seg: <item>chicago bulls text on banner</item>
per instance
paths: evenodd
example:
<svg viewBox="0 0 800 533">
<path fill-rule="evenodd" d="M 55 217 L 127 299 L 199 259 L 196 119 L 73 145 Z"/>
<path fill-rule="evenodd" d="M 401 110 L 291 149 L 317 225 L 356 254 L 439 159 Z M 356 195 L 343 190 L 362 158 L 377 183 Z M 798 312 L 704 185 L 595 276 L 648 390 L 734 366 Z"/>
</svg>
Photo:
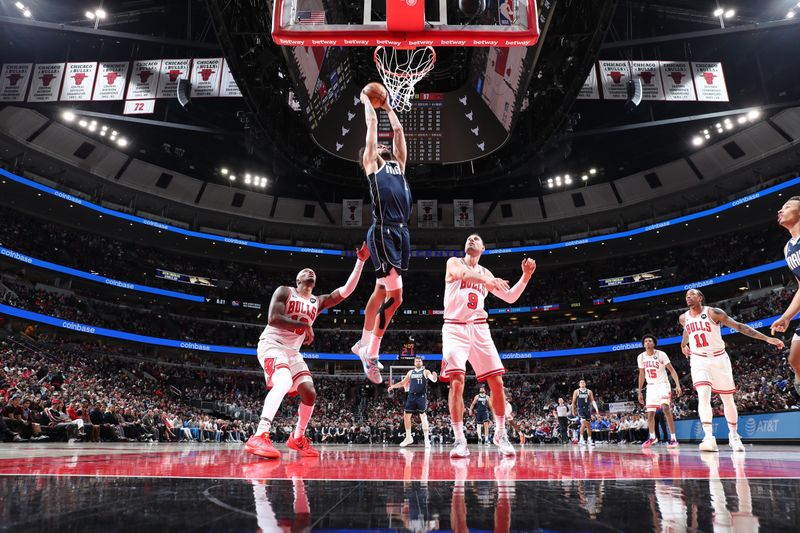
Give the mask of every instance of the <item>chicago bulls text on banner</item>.
<svg viewBox="0 0 800 533">
<path fill-rule="evenodd" d="M 665 99 L 658 61 L 631 61 L 631 69 L 632 79 L 640 79 L 642 84 L 642 100 L 655 100 L 660 101 Z"/>
<path fill-rule="evenodd" d="M 32 82 L 27 101 L 30 102 L 50 102 L 58 100 L 59 93 L 64 73 L 65 63 L 52 63 L 50 64 L 39 64 L 35 65 Z"/>
<path fill-rule="evenodd" d="M 222 58 L 212 58 L 208 59 L 194 59 L 193 64 L 191 78 L 191 98 L 211 97 L 215 97 L 219 96 L 219 91 L 222 74 Z"/>
<path fill-rule="evenodd" d="M 362 199 L 344 199 L 342 205 L 342 226 L 347 227 L 360 227 L 362 224 Z"/>
<path fill-rule="evenodd" d="M 660 64 L 661 77 L 664 85 L 665 96 L 667 101 L 696 101 L 696 95 L 690 67 L 688 62 L 681 62 L 661 61 Z"/>
<path fill-rule="evenodd" d="M 612 99 L 625 100 L 628 98 L 627 93 L 627 82 L 631 80 L 631 76 L 630 65 L 628 61 L 599 61 L 600 70 L 600 74 L 602 82 L 604 99 Z"/>
<path fill-rule="evenodd" d="M 596 65 L 593 64 L 591 69 L 578 95 L 577 99 L 600 99 L 597 75 Z"/>
<path fill-rule="evenodd" d="M 437 200 L 418 200 L 417 205 L 417 225 L 421 228 L 434 228 L 438 227 L 438 204 Z"/>
<path fill-rule="evenodd" d="M 104 62 L 99 64 L 92 99 L 95 101 L 114 101 L 123 99 L 129 64 L 126 60 L 126 62 Z"/>
<path fill-rule="evenodd" d="M 694 75 L 694 82 L 697 93 L 697 97 L 699 101 L 725 102 L 729 101 L 726 85 L 721 63 L 717 62 L 692 62 L 692 68 Z"/>
<path fill-rule="evenodd" d="M 454 217 L 454 227 L 474 227 L 474 208 L 472 199 L 456 199 L 453 201 Z"/>
<path fill-rule="evenodd" d="M 87 101 L 92 99 L 92 90 L 94 85 L 97 66 L 97 62 L 71 62 L 66 64 L 66 73 L 60 99 L 63 101 Z"/>
<path fill-rule="evenodd" d="M 175 98 L 177 95 L 177 86 L 180 79 L 189 79 L 191 59 L 164 59 L 161 66 L 161 73 L 156 98 Z"/>
<path fill-rule="evenodd" d="M 237 85 L 229 66 L 227 60 L 224 61 L 222 80 L 220 91 L 220 96 L 225 97 L 241 97 L 241 92 Z"/>
<path fill-rule="evenodd" d="M 150 60 L 134 61 L 132 70 L 128 87 L 127 99 L 131 100 L 140 99 L 151 99 L 155 98 L 159 81 L 162 59 Z"/>
<path fill-rule="evenodd" d="M 5 102 L 20 102 L 25 100 L 26 93 L 28 84 L 33 66 L 30 62 L 22 64 L 17 63 L 13 64 L 4 64 L 0 76 L 0 101 Z"/>
</svg>

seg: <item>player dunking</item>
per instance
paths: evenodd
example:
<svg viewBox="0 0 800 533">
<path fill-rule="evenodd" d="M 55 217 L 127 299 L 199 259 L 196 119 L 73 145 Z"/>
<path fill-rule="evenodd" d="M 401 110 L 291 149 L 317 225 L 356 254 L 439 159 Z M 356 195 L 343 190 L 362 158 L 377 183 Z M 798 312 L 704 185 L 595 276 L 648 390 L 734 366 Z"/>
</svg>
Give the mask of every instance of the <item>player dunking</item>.
<svg viewBox="0 0 800 533">
<path fill-rule="evenodd" d="M 745 449 L 737 430 L 738 412 L 733 396 L 736 391 L 731 364 L 721 333 L 721 325 L 725 325 L 748 336 L 768 343 L 782 350 L 785 344 L 779 339 L 766 336 L 747 325 L 738 322 L 727 315 L 723 310 L 705 306 L 705 297 L 698 289 L 689 289 L 685 296 L 688 310 L 678 318 L 684 332 L 681 344 L 683 354 L 689 357 L 693 385 L 698 395 L 698 414 L 703 427 L 704 438 L 699 447 L 701 451 L 718 452 L 716 440 L 713 435 L 711 397 L 712 392 L 716 392 L 722 400 L 724 413 L 729 429 L 729 443 L 733 451 L 741 451 Z"/>
<path fill-rule="evenodd" d="M 572 399 L 572 412 L 577 414 L 580 420 L 579 437 L 579 444 L 584 446 L 588 440 L 589 446 L 594 446 L 594 442 L 592 438 L 591 419 L 591 408 L 593 407 L 596 413 L 600 413 L 592 391 L 586 388 L 586 381 L 582 379 L 579 383 L 579 388 L 574 391 Z M 587 441 L 584 441 L 584 429 L 587 434 Z"/>
<path fill-rule="evenodd" d="M 491 392 L 491 400 L 496 426 L 493 441 L 503 455 L 515 455 L 515 450 L 508 440 L 505 423 L 506 405 L 502 376 L 505 370 L 491 336 L 484 307 L 484 301 L 488 291 L 508 303 L 516 303 L 536 269 L 536 262 L 528 258 L 521 262 L 522 276 L 512 289 L 506 280 L 495 278 L 489 270 L 478 264 L 485 247 L 480 235 L 472 234 L 466 240 L 464 258 L 450 258 L 447 263 L 445 294 L 444 299 L 443 354 L 441 380 L 450 382 L 449 407 L 456 444 L 450 453 L 452 457 L 467 457 L 469 453 L 463 427 L 464 403 L 463 394 L 467 361 L 472 366 L 479 382 L 487 381 Z"/>
<path fill-rule="evenodd" d="M 365 262 L 370 255 L 365 242 L 358 251 L 356 264 L 346 283 L 329 294 L 318 296 L 312 294 L 316 280 L 316 273 L 308 268 L 301 270 L 296 276 L 296 288 L 281 285 L 272 296 L 268 314 L 268 324 L 260 337 L 257 350 L 258 360 L 264 370 L 268 391 L 256 433 L 246 441 L 245 451 L 267 458 L 280 458 L 280 452 L 275 449 L 270 439 L 272 421 L 285 395 L 295 390 L 301 397 L 296 428 L 287 440 L 287 447 L 298 451 L 303 456 L 319 456 L 305 436 L 306 427 L 313 412 L 316 393 L 310 372 L 299 350 L 303 344 L 311 344 L 314 339 L 312 324 L 321 310 L 336 306 L 351 294 L 357 285 Z"/>
<path fill-rule="evenodd" d="M 800 284 L 800 196 L 793 196 L 786 202 L 778 212 L 778 224 L 788 230 L 791 237 L 784 248 L 784 255 L 788 266 Z M 786 331 L 790 322 L 800 310 L 800 290 L 797 290 L 789 306 L 779 319 L 771 324 L 771 334 Z M 794 384 L 796 392 L 800 395 L 800 327 L 798 327 L 792 338 L 788 360 L 795 373 Z"/>
<path fill-rule="evenodd" d="M 404 422 L 406 437 L 400 444 L 402 448 L 414 443 L 411 431 L 411 417 L 414 413 L 419 414 L 424 436 L 424 446 L 430 449 L 429 424 L 426 412 L 427 408 L 427 381 L 436 382 L 438 378 L 436 372 L 431 372 L 424 367 L 422 357 L 415 357 L 414 362 L 415 368 L 409 371 L 403 379 L 394 385 L 389 384 L 388 390 L 408 386 L 409 388 L 404 410 Z"/>
<path fill-rule="evenodd" d="M 369 380 L 379 385 L 382 381 L 380 371 L 382 367 L 378 361 L 381 340 L 392 318 L 402 302 L 402 273 L 408 269 L 410 254 L 410 238 L 407 224 L 411 215 L 412 201 L 411 193 L 404 175 L 407 155 L 406 144 L 402 125 L 387 99 L 381 108 L 386 111 L 393 130 L 393 145 L 391 149 L 377 142 L 378 117 L 367 95 L 362 91 L 361 100 L 364 105 L 367 126 L 366 145 L 359 153 L 359 160 L 367 178 L 371 197 L 373 222 L 367 233 L 367 240 L 377 278 L 375 288 L 365 308 L 365 321 L 361 339 L 351 349 L 358 355 Z"/>
<path fill-rule="evenodd" d="M 655 431 L 655 416 L 657 409 L 661 407 L 668 424 L 671 437 L 667 448 L 674 448 L 679 446 L 675 432 L 674 420 L 671 410 L 671 389 L 667 375 L 668 370 L 676 385 L 676 396 L 680 396 L 682 391 L 677 374 L 665 352 L 655 349 L 657 345 L 657 339 L 652 335 L 645 335 L 641 341 L 645 351 L 639 354 L 637 360 L 638 372 L 638 399 L 640 404 L 645 405 L 648 415 L 649 439 L 642 444 L 642 448 L 648 448 L 658 442 Z M 646 401 L 642 394 L 642 386 L 647 380 Z"/>
<path fill-rule="evenodd" d="M 478 440 L 480 444 L 489 444 L 489 420 L 490 422 L 489 412 L 491 408 L 491 397 L 486 394 L 486 388 L 482 385 L 479 390 L 478 394 L 474 396 L 473 400 L 469 408 L 469 415 L 472 416 L 474 411 L 476 419 L 476 427 Z M 483 438 L 481 431 L 483 428 Z"/>
</svg>

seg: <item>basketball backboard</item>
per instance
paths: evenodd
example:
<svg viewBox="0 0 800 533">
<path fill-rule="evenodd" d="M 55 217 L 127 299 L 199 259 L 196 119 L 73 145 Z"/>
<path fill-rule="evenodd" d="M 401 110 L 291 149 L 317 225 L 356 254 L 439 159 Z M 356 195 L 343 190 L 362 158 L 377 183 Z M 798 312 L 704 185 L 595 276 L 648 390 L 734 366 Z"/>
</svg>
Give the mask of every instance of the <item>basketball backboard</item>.
<svg viewBox="0 0 800 533">
<path fill-rule="evenodd" d="M 424 46 L 485 47 L 522 47 L 535 45 L 539 36 L 535 0 L 331 0 L 274 0 L 272 27 L 272 37 L 277 44 L 287 46 L 365 46 L 420 47 Z M 466 14 L 459 5 L 470 11 Z"/>
</svg>

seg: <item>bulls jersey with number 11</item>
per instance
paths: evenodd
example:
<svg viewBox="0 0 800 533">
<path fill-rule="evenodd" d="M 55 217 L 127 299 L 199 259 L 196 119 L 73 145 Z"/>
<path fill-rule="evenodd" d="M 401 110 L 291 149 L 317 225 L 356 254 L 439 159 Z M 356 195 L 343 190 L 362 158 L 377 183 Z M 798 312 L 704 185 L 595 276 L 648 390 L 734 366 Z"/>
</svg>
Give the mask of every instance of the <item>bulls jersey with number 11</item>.
<svg viewBox="0 0 800 533">
<path fill-rule="evenodd" d="M 484 302 L 487 292 L 485 284 L 456 279 L 446 283 L 444 299 L 444 322 L 468 322 L 485 321 L 488 315 L 484 308 Z M 476 271 L 483 276 L 489 272 L 479 264 L 473 270 L 461 258 L 467 269 Z"/>
<path fill-rule="evenodd" d="M 289 318 L 310 324 L 313 324 L 319 311 L 319 299 L 313 295 L 307 299 L 302 297 L 296 290 L 296 289 L 289 287 L 290 294 L 285 304 L 285 313 Z M 263 332 L 259 339 L 266 339 L 298 351 L 306 338 L 304 329 L 288 330 L 268 325 Z"/>
<path fill-rule="evenodd" d="M 689 340 L 689 344 L 692 354 L 713 357 L 721 355 L 725 352 L 725 344 L 722 338 L 720 325 L 710 318 L 708 307 L 703 307 L 698 316 L 692 316 L 691 311 L 687 311 L 684 316 L 684 328 Z"/>
</svg>

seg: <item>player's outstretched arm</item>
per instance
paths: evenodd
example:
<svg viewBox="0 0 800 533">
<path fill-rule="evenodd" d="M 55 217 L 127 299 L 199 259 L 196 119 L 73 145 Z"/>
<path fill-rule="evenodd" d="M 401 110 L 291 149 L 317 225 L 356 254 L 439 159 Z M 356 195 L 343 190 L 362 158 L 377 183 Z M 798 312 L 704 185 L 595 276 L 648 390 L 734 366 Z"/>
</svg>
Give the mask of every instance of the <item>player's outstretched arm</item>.
<svg viewBox="0 0 800 533">
<path fill-rule="evenodd" d="M 378 170 L 377 161 L 377 141 L 378 119 L 376 112 L 366 94 L 363 91 L 360 95 L 360 99 L 364 106 L 367 129 L 365 146 L 365 150 L 363 155 L 362 164 L 366 174 L 372 174 Z"/>
<path fill-rule="evenodd" d="M 393 154 L 404 173 L 407 159 L 407 150 L 403 127 L 396 112 L 391 108 L 388 97 L 381 108 L 386 111 L 393 130 Z"/>
<path fill-rule="evenodd" d="M 408 371 L 405 377 L 397 383 L 392 385 L 391 383 L 388 387 L 388 390 L 392 390 L 397 388 L 401 388 L 406 386 L 409 384 L 411 371 Z"/>
<path fill-rule="evenodd" d="M 685 328 L 685 321 L 683 313 L 679 318 L 679 323 L 681 326 L 683 331 L 682 335 L 681 348 L 683 354 L 688 358 L 691 354 L 691 349 L 689 346 L 689 337 L 687 332 Z"/>
<path fill-rule="evenodd" d="M 484 284 L 488 290 L 492 291 L 496 289 L 508 290 L 509 286 L 507 281 L 493 276 L 487 269 L 487 274 L 483 274 L 475 270 L 466 267 L 462 260 L 452 256 L 447 263 L 447 268 L 446 281 L 449 282 L 456 280 L 461 280 L 471 283 Z"/>
<path fill-rule="evenodd" d="M 302 329 L 308 331 L 312 325 L 302 321 L 291 319 L 286 313 L 285 304 L 289 297 L 289 289 L 285 286 L 280 286 L 274 293 L 271 300 L 268 315 L 268 325 L 282 329 L 289 330 L 293 330 Z"/>
<path fill-rule="evenodd" d="M 521 262 L 522 273 L 521 277 L 517 283 L 512 287 L 504 290 L 502 288 L 498 288 L 491 291 L 497 297 L 510 304 L 515 303 L 519 298 L 526 287 L 536 269 L 536 263 L 533 259 L 527 258 Z"/>
<path fill-rule="evenodd" d="M 770 344 L 780 349 L 784 349 L 784 344 L 782 340 L 764 335 L 746 324 L 741 323 L 730 317 L 721 309 L 717 308 L 710 308 L 709 314 L 711 318 L 717 322 L 725 325 L 747 336 Z"/>
<path fill-rule="evenodd" d="M 790 322 L 800 309 L 800 290 L 797 290 L 788 307 L 781 317 L 774 322 L 770 328 L 772 336 L 777 332 L 785 332 L 788 328 Z M 800 279 L 796 278 L 799 286 L 800 286 Z"/>
<path fill-rule="evenodd" d="M 363 242 L 360 248 L 356 251 L 357 257 L 356 263 L 346 283 L 329 294 L 320 296 L 320 309 L 325 309 L 333 307 L 337 305 L 350 296 L 355 289 L 359 281 L 366 260 L 370 257 L 370 253 L 365 242 Z"/>
</svg>

